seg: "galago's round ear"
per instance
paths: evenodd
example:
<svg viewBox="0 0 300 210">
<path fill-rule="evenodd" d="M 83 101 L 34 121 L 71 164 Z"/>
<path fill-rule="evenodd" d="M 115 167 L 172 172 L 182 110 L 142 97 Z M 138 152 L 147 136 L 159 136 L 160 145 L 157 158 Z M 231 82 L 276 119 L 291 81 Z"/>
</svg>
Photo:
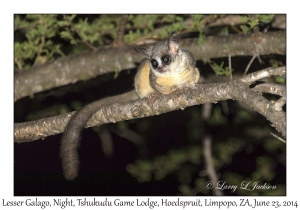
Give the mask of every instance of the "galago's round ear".
<svg viewBox="0 0 300 210">
<path fill-rule="evenodd" d="M 151 55 L 152 50 L 153 46 L 145 47 L 136 46 L 132 46 L 135 51 L 141 54 L 147 56 L 145 57 L 150 57 Z"/>
<path fill-rule="evenodd" d="M 175 54 L 177 54 L 179 47 L 179 35 L 174 31 L 173 31 L 170 36 L 168 40 L 167 41 L 167 45 L 170 53 Z"/>
</svg>

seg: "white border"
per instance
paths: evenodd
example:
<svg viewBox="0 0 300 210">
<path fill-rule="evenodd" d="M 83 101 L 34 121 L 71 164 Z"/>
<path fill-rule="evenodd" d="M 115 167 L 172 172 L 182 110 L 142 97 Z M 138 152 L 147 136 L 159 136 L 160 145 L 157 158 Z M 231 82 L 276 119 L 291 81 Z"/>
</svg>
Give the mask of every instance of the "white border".
<svg viewBox="0 0 300 210">
<path fill-rule="evenodd" d="M 2 63 L 1 76 L 1 115 L 4 116 L 1 120 L 1 136 L 0 157 L 1 173 L 0 184 L 1 188 L 0 193 L 0 203 L 2 199 L 13 200 L 25 200 L 27 197 L 13 197 L 13 109 L 13 14 L 16 13 L 207 13 L 287 13 L 287 18 L 287 77 L 288 98 L 287 107 L 287 138 L 287 197 L 265 197 L 265 199 L 277 201 L 290 200 L 298 200 L 299 178 L 299 163 L 297 155 L 299 154 L 299 126 L 297 122 L 299 114 L 299 81 L 299 40 L 299 17 L 298 6 L 295 1 L 286 2 L 270 0 L 266 1 L 207 1 L 119 1 L 61 1 L 56 0 L 48 1 L 11 1 L 7 3 L 3 0 L 0 7 L 1 13 L 0 23 L 1 27 L 1 59 Z M 215 200 L 234 200 L 238 201 L 243 197 L 211 197 Z M 39 199 L 52 201 L 54 197 L 39 197 Z M 160 196 L 152 198 L 159 200 Z M 174 196 L 169 198 L 177 200 Z M 175 207 L 167 207 L 166 209 L 170 209 Z M 252 200 L 257 197 L 251 197 Z M 30 207 L 22 207 L 29 209 Z M 129 209 L 136 209 L 136 207 Z"/>
</svg>

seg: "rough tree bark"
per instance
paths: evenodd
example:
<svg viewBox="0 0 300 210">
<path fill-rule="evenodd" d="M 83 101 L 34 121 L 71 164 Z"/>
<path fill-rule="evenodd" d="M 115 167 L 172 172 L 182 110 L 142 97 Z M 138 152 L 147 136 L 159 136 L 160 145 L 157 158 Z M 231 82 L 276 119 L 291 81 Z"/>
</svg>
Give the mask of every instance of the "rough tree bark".
<svg viewBox="0 0 300 210">
<path fill-rule="evenodd" d="M 182 109 L 191 106 L 206 103 L 216 103 L 219 101 L 231 99 L 245 103 L 251 108 L 267 118 L 278 131 L 284 136 L 286 135 L 286 114 L 278 104 L 265 98 L 260 94 L 263 92 L 268 92 L 280 95 L 285 95 L 285 88 L 277 84 L 272 87 L 266 83 L 266 88 L 261 85 L 256 88 L 250 89 L 249 86 L 254 82 L 264 78 L 277 75 L 284 76 L 286 72 L 286 67 L 278 67 L 276 68 L 269 68 L 249 74 L 239 79 L 228 82 L 222 83 L 200 84 L 198 88 L 192 90 L 188 89 L 176 91 L 168 95 L 156 95 L 131 102 L 113 104 L 102 108 L 89 120 L 86 127 L 126 120 L 151 116 L 157 115 L 175 110 Z M 65 114 L 33 121 L 21 123 L 15 123 L 14 128 L 14 137 L 16 143 L 29 142 L 43 138 L 63 132 L 70 118 L 75 112 Z"/>
</svg>

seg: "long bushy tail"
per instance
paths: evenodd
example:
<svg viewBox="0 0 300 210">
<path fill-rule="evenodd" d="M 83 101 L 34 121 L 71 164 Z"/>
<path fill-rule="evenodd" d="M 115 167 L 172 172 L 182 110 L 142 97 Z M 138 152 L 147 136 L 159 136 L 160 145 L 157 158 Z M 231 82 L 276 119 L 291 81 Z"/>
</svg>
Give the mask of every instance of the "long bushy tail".
<svg viewBox="0 0 300 210">
<path fill-rule="evenodd" d="M 123 94 L 102 99 L 94 102 L 84 107 L 80 110 L 76 112 L 70 120 L 66 127 L 65 132 L 63 133 L 60 150 L 60 156 L 61 156 L 64 175 L 67 180 L 72 180 L 76 178 L 78 174 L 79 166 L 79 162 L 77 150 L 78 150 L 82 130 L 85 126 L 89 119 L 100 109 L 104 106 L 107 105 L 118 102 L 122 102 L 134 100 L 138 99 L 137 93 L 133 90 Z"/>
</svg>

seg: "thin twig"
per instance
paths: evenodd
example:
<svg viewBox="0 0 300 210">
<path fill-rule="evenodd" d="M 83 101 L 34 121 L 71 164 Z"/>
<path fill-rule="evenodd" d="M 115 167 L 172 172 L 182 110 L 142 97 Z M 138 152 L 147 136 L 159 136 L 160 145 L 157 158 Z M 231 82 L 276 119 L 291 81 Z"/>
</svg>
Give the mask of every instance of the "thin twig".
<svg viewBox="0 0 300 210">
<path fill-rule="evenodd" d="M 211 136 L 206 135 L 203 139 L 203 153 L 205 162 L 205 166 L 207 174 L 212 182 L 214 187 L 212 189 L 213 194 L 218 196 L 223 195 L 223 192 L 219 189 L 216 187 L 218 182 L 218 179 L 216 171 L 215 171 L 213 159 L 211 152 L 212 148 L 211 149 L 212 140 Z"/>
<path fill-rule="evenodd" d="M 211 116 L 212 108 L 212 104 L 210 103 L 206 103 L 202 105 L 201 118 L 204 120 L 208 120 Z"/>
<path fill-rule="evenodd" d="M 257 55 L 256 54 L 255 52 L 248 64 L 245 70 L 244 75 L 246 75 L 250 67 Z"/>
<path fill-rule="evenodd" d="M 270 134 L 279 140 L 286 144 L 286 141 L 278 136 L 271 132 L 270 133 Z"/>
<path fill-rule="evenodd" d="M 257 57 L 260 64 L 260 65 L 264 64 L 264 61 L 261 59 L 259 54 L 257 52 Z"/>
</svg>

